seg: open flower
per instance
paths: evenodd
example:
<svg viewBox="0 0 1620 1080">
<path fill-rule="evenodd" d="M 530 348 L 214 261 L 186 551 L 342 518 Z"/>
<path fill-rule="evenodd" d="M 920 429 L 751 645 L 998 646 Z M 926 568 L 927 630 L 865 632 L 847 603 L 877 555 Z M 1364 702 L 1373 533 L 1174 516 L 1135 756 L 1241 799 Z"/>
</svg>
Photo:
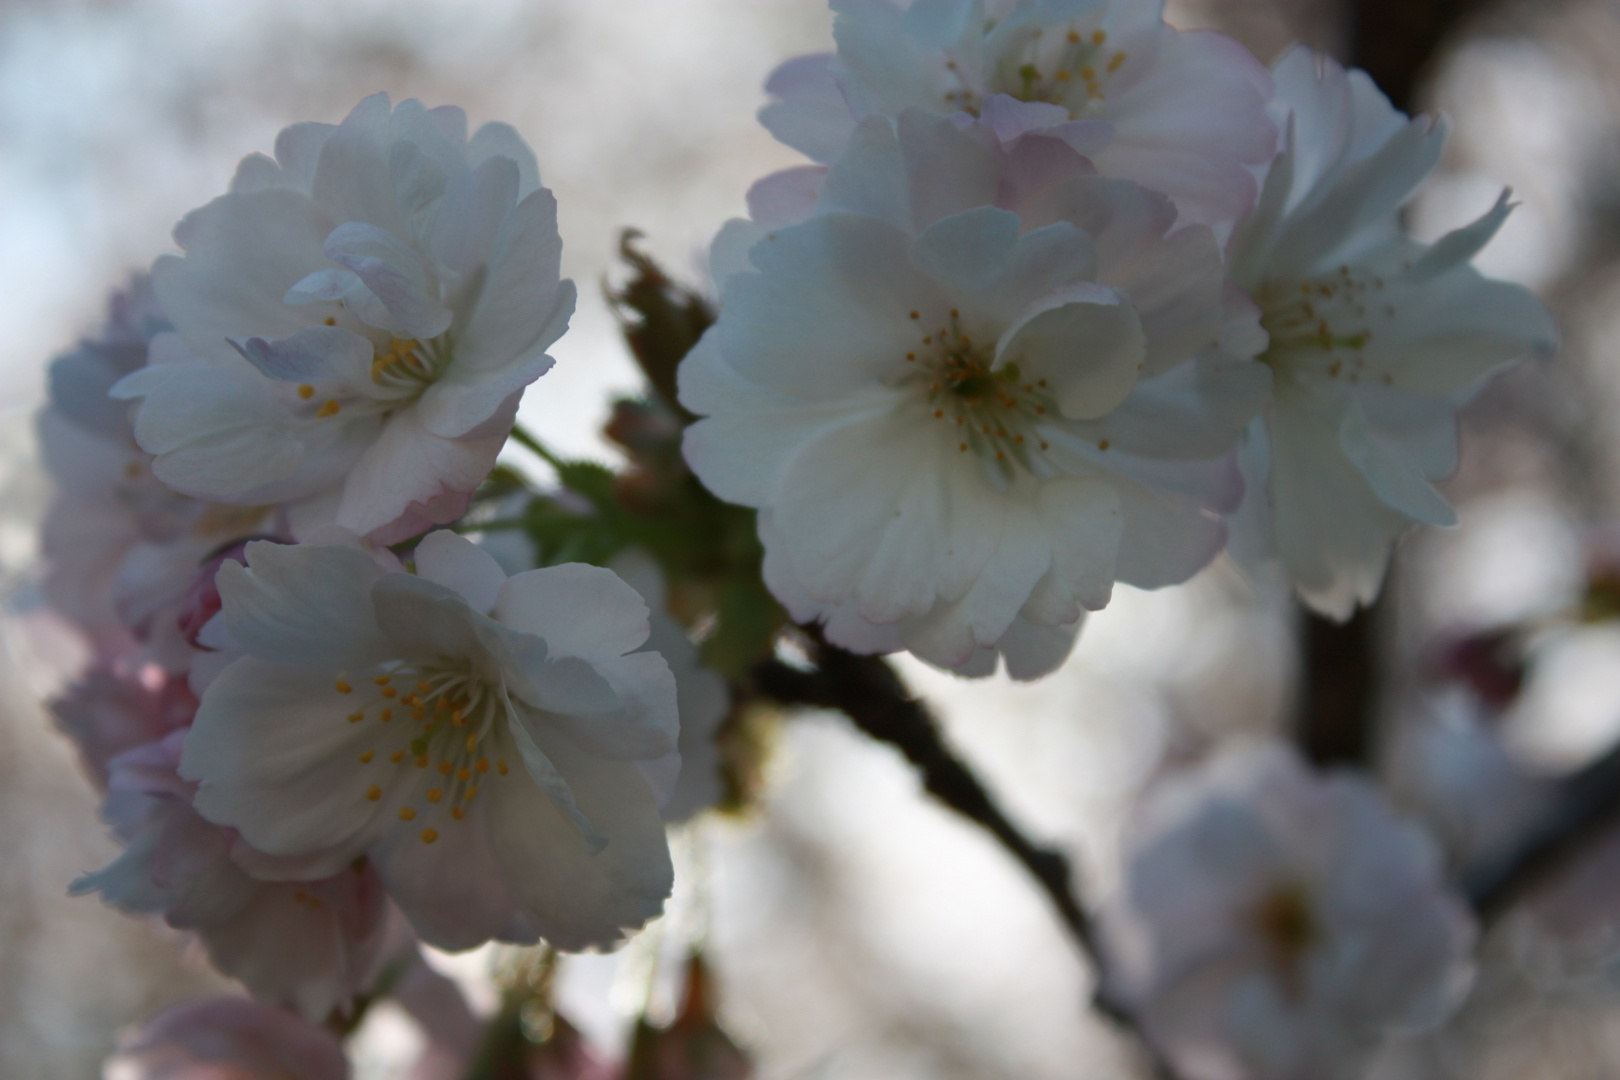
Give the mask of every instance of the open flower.
<svg viewBox="0 0 1620 1080">
<path fill-rule="evenodd" d="M 106 1064 L 103 1075 L 108 1080 L 318 1080 L 347 1080 L 351 1072 L 340 1041 L 334 1035 L 286 1012 L 245 998 L 207 998 L 177 1006 L 149 1022 Z"/>
<path fill-rule="evenodd" d="M 813 213 L 797 225 L 730 224 L 715 244 L 721 317 L 681 366 L 681 401 L 704 418 L 687 430 L 684 453 L 698 477 L 723 499 L 759 508 L 767 584 L 798 620 L 824 620 L 831 641 L 866 653 L 907 648 L 930 663 L 979 674 L 992 669 L 999 649 L 1018 678 L 1042 675 L 1066 656 L 1083 612 L 1106 605 L 1116 579 L 1151 588 L 1184 580 L 1221 550 L 1225 531 L 1207 510 L 1235 504 L 1241 488 L 1229 451 L 1264 394 L 1264 370 L 1249 362 L 1208 369 L 1190 361 L 1230 323 L 1253 330 L 1253 313 L 1228 311 L 1219 252 L 1208 228 L 1175 229 L 1176 211 L 1167 199 L 1128 182 L 1104 179 L 1064 142 L 1036 134 L 1003 143 L 986 124 L 960 124 L 912 110 L 897 122 L 868 119 L 817 187 Z"/>
<path fill-rule="evenodd" d="M 1234 530 L 1234 553 L 1248 562 L 1274 555 L 1284 564 L 1306 603 L 1340 618 L 1377 596 L 1393 542 L 1411 523 L 1453 524 L 1454 511 L 1431 485 L 1457 468 L 1457 410 L 1488 372 L 1512 360 L 1552 350 L 1556 334 L 1549 312 L 1526 289 L 1481 277 L 1468 263 L 1494 234 L 1511 210 L 1505 196 L 1477 222 L 1424 246 L 1400 228 L 1399 209 L 1436 164 L 1445 136 L 1445 124 L 1398 113 L 1366 75 L 1297 47 L 1277 62 L 1279 99 L 1294 113 L 1289 138 L 1266 179 L 1259 207 L 1233 236 L 1229 256 L 1231 278 L 1259 303 L 1270 343 L 1259 358 L 1274 371 L 1274 399 L 1266 417 L 1256 421 L 1244 452 L 1251 493 Z"/>
<path fill-rule="evenodd" d="M 636 650 L 648 636 L 648 613 L 642 598 L 607 570 L 572 563 L 506 577 L 492 557 L 453 533 L 437 532 L 416 547 L 415 574 L 388 571 L 355 547 L 248 545 L 246 566 L 228 562 L 218 574 L 225 632 L 246 653 L 209 684 L 185 745 L 180 774 L 200 783 L 194 805 L 206 818 L 238 829 L 249 844 L 273 856 L 304 857 L 327 852 L 335 867 L 368 852 L 390 893 L 425 941 L 447 948 L 467 948 L 493 938 L 530 941 L 539 934 L 561 949 L 609 944 L 658 913 L 671 887 L 671 864 L 650 776 L 665 778 L 678 733 L 674 682 L 661 656 Z"/>
<path fill-rule="evenodd" d="M 1128 179 L 1170 196 L 1186 222 L 1231 222 L 1252 207 L 1258 187 L 1251 168 L 1263 166 L 1275 152 L 1277 132 L 1266 111 L 1273 90 L 1266 72 L 1241 45 L 1215 32 L 1180 32 L 1162 21 L 1162 0 L 919 0 L 903 8 L 893 0 L 834 0 L 836 54 L 800 57 L 777 68 L 765 87 L 778 99 L 762 110 L 760 119 L 780 140 L 822 163 L 834 160 L 861 119 L 873 115 L 897 118 L 907 107 L 982 118 L 1005 137 L 1041 130 L 1068 142 L 1093 160 L 1103 175 Z"/>
<path fill-rule="evenodd" d="M 558 277 L 561 245 L 553 196 L 541 186 L 532 154 L 511 128 L 490 123 L 468 138 L 463 112 L 406 101 L 392 111 L 385 94 L 362 101 L 340 126 L 300 123 L 280 133 L 274 161 L 257 154 L 242 161 L 229 193 L 188 215 L 174 231 L 185 256 L 164 256 L 152 269 L 157 292 L 179 335 L 158 338 L 149 365 L 119 382 L 114 395 L 140 401 L 135 434 L 165 484 L 196 497 L 251 506 L 291 502 L 297 536 L 331 520 L 381 543 L 394 543 L 459 516 L 507 436 L 522 390 L 552 365 L 544 350 L 562 334 L 574 306 L 574 287 Z"/>
<path fill-rule="evenodd" d="M 1129 853 L 1125 892 L 1104 915 L 1112 993 L 1128 1003 L 1188 1080 L 1345 1080 L 1363 1075 L 1361 1067 L 1385 1031 L 1435 1024 L 1460 1002 L 1470 982 L 1474 925 L 1463 902 L 1444 882 L 1438 845 L 1417 827 L 1397 820 L 1372 786 L 1351 775 L 1313 776 L 1288 749 L 1272 746 L 1230 754 L 1157 792 L 1144 810 Z"/>
</svg>

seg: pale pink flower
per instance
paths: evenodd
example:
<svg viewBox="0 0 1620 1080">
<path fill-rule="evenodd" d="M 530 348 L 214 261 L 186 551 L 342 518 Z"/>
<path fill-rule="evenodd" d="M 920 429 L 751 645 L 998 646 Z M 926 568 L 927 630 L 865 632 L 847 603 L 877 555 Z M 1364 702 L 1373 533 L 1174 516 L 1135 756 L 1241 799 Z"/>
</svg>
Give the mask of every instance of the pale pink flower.
<svg viewBox="0 0 1620 1080">
<path fill-rule="evenodd" d="M 341 1045 L 333 1035 L 284 1011 L 248 999 L 223 997 L 204 999 L 177 1006 L 148 1023 L 130 1043 L 104 1065 L 103 1080 L 348 1080 L 350 1069 Z"/>
</svg>

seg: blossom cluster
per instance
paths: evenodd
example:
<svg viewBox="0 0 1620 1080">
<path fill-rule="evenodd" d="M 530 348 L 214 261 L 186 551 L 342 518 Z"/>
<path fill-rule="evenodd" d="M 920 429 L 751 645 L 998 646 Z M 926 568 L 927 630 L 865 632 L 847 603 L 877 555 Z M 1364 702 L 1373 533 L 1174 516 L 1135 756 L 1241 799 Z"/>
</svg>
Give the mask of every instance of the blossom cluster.
<svg viewBox="0 0 1620 1080">
<path fill-rule="evenodd" d="M 663 811 L 685 816 L 714 799 L 713 764 L 696 744 L 682 783 L 680 709 L 706 737 L 726 708 L 724 688 L 662 609 L 656 568 L 635 567 L 636 588 L 603 566 L 498 559 L 452 529 L 492 470 L 524 388 L 553 364 L 545 351 L 566 329 L 575 291 L 560 275 L 556 206 L 525 143 L 504 124 L 468 133 L 462 112 L 366 99 L 340 125 L 300 124 L 281 132 L 274 155 L 245 158 L 228 193 L 188 215 L 174 231 L 179 247 L 117 297 L 104 331 L 54 363 L 39 435 L 58 493 L 45 526 L 47 604 L 82 632 L 92 660 L 53 708 L 103 793 L 103 814 L 123 852 L 72 887 L 196 935 L 216 965 L 262 999 L 321 1023 L 412 962 L 417 941 L 456 950 L 495 940 L 577 949 L 612 945 L 659 913 L 673 883 Z"/>
<path fill-rule="evenodd" d="M 1044 675 L 1065 658 L 1086 612 L 1106 606 L 1116 581 L 1148 589 L 1183 582 L 1226 549 L 1248 564 L 1279 561 L 1309 604 L 1339 617 L 1376 595 L 1394 539 L 1412 522 L 1449 523 L 1452 511 L 1431 485 L 1456 467 L 1456 408 L 1496 366 L 1552 347 L 1548 313 L 1521 287 L 1485 280 L 1468 263 L 1509 213 L 1506 197 L 1475 223 L 1425 246 L 1401 230 L 1399 209 L 1439 159 L 1444 124 L 1401 116 L 1365 77 L 1296 47 L 1267 71 L 1237 44 L 1213 32 L 1180 32 L 1162 21 L 1158 2 L 835 1 L 837 53 L 790 60 L 771 77 L 763 123 L 818 163 L 767 176 L 749 192 L 750 219 L 727 225 L 711 251 L 721 318 L 681 370 L 682 403 L 702 417 L 685 438 L 691 467 L 720 497 L 758 508 L 767 583 L 798 621 L 821 621 L 830 640 L 861 653 L 901 651 L 966 674 Z"/>
<path fill-rule="evenodd" d="M 1473 223 L 1427 244 L 1402 229 L 1401 209 L 1439 160 L 1446 125 L 1400 114 L 1364 75 L 1296 47 L 1267 69 L 1228 37 L 1169 26 L 1157 0 L 834 0 L 836 52 L 790 60 L 769 77 L 762 123 L 811 162 L 761 179 L 709 250 L 717 308 L 692 300 L 691 339 L 646 369 L 655 397 L 617 410 L 608 431 L 631 452 L 626 472 L 554 459 L 526 432 L 516 438 L 556 467 L 561 495 L 514 490 L 494 472 L 525 389 L 547 372 L 576 300 L 562 272 L 556 204 L 526 143 L 504 124 L 469 131 L 462 111 L 367 97 L 339 125 L 295 124 L 174 230 L 178 247 L 116 297 L 102 333 L 56 361 L 38 435 L 58 492 L 44 529 L 46 602 L 81 632 L 92 660 L 53 708 L 96 785 L 121 854 L 71 887 L 195 935 L 215 963 L 261 1001 L 201 1004 L 160 1021 L 124 1055 L 133 1073 L 228 1059 L 248 1074 L 346 1075 L 340 1045 L 317 1026 L 421 972 L 417 944 L 461 951 L 493 940 L 571 950 L 613 946 L 662 912 L 674 875 L 664 826 L 720 801 L 731 691 L 751 696 L 789 618 L 815 647 L 911 655 L 963 675 L 1034 679 L 1057 669 L 1118 583 L 1149 589 L 1184 583 L 1225 551 L 1246 568 L 1280 567 L 1307 605 L 1339 618 L 1374 598 L 1401 532 L 1454 519 L 1436 485 L 1457 467 L 1457 411 L 1496 367 L 1552 349 L 1552 319 L 1524 288 L 1484 278 L 1469 263 L 1511 212 L 1506 194 Z M 1123 890 L 1104 917 L 1104 991 L 1191 1080 L 1352 1076 L 1386 1031 L 1434 1022 L 1467 986 L 1474 929 L 1430 842 L 1358 778 L 1318 775 L 1275 748 L 1222 759 L 1152 799 L 1133 832 Z"/>
</svg>

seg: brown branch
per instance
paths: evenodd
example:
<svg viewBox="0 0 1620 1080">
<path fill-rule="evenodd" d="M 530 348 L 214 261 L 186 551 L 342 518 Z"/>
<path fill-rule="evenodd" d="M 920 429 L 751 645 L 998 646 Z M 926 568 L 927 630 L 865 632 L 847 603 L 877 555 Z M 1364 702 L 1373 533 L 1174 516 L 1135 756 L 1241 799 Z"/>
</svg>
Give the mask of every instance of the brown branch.
<svg viewBox="0 0 1620 1080">
<path fill-rule="evenodd" d="M 950 750 L 926 705 L 909 695 L 893 669 L 879 657 L 859 656 L 825 642 L 817 630 L 806 630 L 815 667 L 807 672 L 773 659 L 757 665 L 752 671 L 756 691 L 780 704 L 814 707 L 841 711 L 865 734 L 900 751 L 920 771 L 925 791 L 987 832 L 1030 873 L 1052 904 L 1062 924 L 1091 964 L 1096 982 L 1092 1007 L 1138 1041 L 1153 1075 L 1163 1080 L 1174 1080 L 1175 1075 L 1131 1013 L 1106 993 L 1103 984 L 1104 962 L 1094 922 L 1079 899 L 1067 858 L 1060 852 L 1033 842 L 1007 817 L 971 769 Z"/>
</svg>

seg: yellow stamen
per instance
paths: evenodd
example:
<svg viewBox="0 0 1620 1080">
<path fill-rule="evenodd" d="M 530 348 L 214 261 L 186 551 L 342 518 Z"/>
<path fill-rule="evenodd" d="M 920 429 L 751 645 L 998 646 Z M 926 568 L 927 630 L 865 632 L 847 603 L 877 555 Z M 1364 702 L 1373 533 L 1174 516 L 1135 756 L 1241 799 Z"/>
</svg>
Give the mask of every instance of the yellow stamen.
<svg viewBox="0 0 1620 1080">
<path fill-rule="evenodd" d="M 435 788 L 430 790 L 426 793 L 426 797 L 430 803 L 436 804 L 443 798 L 443 793 L 441 789 Z"/>
<path fill-rule="evenodd" d="M 300 398 L 304 400 L 308 400 L 314 396 L 315 390 L 313 386 L 308 384 L 300 384 L 297 389 L 297 393 Z"/>
<path fill-rule="evenodd" d="M 328 399 L 315 413 L 315 418 L 324 418 L 339 414 L 341 407 L 335 399 Z"/>
<path fill-rule="evenodd" d="M 342 678 L 338 678 L 335 683 L 335 688 L 338 693 L 343 694 L 348 694 L 352 692 L 352 686 Z"/>
<path fill-rule="evenodd" d="M 421 840 L 425 843 L 430 844 L 436 841 L 438 837 L 437 831 L 430 827 L 423 830 L 421 834 Z"/>
<path fill-rule="evenodd" d="M 374 785 L 369 787 L 365 794 L 367 799 L 374 802 L 379 801 L 382 795 L 380 787 Z"/>
<path fill-rule="evenodd" d="M 368 750 L 359 756 L 359 762 L 363 764 L 368 764 L 373 760 L 374 754 L 374 750 Z"/>
<path fill-rule="evenodd" d="M 400 808 L 398 815 L 401 820 L 409 822 L 415 818 L 416 814 L 414 809 L 408 806 Z"/>
</svg>

